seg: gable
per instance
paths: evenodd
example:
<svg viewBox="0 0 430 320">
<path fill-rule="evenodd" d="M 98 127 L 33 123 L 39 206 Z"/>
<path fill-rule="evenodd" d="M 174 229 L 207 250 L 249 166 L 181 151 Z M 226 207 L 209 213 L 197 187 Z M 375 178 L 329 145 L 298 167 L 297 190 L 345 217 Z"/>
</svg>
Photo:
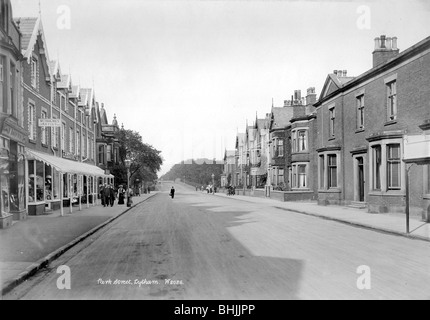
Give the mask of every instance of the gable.
<svg viewBox="0 0 430 320">
<path fill-rule="evenodd" d="M 323 99 L 336 91 L 341 87 L 340 83 L 336 83 L 338 82 L 332 75 L 328 75 L 327 77 L 320 96 L 319 101 L 323 100 Z"/>
</svg>

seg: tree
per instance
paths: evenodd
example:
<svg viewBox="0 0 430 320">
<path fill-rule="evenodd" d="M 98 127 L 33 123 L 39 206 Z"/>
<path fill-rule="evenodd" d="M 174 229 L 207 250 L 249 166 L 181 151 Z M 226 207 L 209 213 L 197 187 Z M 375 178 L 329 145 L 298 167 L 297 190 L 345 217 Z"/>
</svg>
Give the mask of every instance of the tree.
<svg viewBox="0 0 430 320">
<path fill-rule="evenodd" d="M 161 155 L 161 151 L 157 150 L 149 144 L 143 143 L 141 135 L 138 132 L 130 130 L 120 130 L 118 135 L 119 147 L 119 154 L 120 164 L 113 168 L 113 174 L 118 177 L 121 177 L 123 181 L 127 181 L 127 170 L 125 160 L 130 159 L 131 160 L 130 175 L 131 180 L 139 179 L 141 181 L 151 182 L 157 179 L 157 173 L 161 168 L 163 161 Z"/>
</svg>

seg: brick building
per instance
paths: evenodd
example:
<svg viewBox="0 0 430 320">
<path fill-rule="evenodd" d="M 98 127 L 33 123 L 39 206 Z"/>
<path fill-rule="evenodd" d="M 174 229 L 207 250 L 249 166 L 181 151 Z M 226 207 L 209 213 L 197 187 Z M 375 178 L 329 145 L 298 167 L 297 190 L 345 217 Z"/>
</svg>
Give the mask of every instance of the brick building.
<svg viewBox="0 0 430 320">
<path fill-rule="evenodd" d="M 409 159 L 420 163 L 411 167 L 409 173 L 411 182 L 411 208 L 413 213 L 420 215 L 428 221 L 430 200 L 429 165 L 430 152 L 429 143 L 429 130 L 430 108 L 429 104 L 430 92 L 429 80 L 430 72 L 430 38 L 427 38 L 401 53 L 397 47 L 397 38 L 381 36 L 375 39 L 372 68 L 358 77 L 347 77 L 345 71 L 336 71 L 327 77 L 319 101 L 315 104 L 317 117 L 318 187 L 318 200 L 320 204 L 353 204 L 367 208 L 371 212 L 405 212 L 406 196 L 406 177 L 408 165 L 405 161 L 405 151 L 414 150 L 413 143 L 418 142 L 422 149 L 419 156 L 409 155 Z"/>
<path fill-rule="evenodd" d="M 104 171 L 95 166 L 95 107 L 94 91 L 86 89 L 80 89 L 73 86 L 70 75 L 62 74 L 60 66 L 58 62 L 50 60 L 41 18 L 19 18 L 15 21 L 22 36 L 21 41 L 21 47 L 23 58 L 21 66 L 22 72 L 21 84 L 23 89 L 22 99 L 24 128 L 28 131 L 28 136 L 25 140 L 26 149 L 27 169 L 25 183 L 28 197 L 27 210 L 28 214 L 37 215 L 53 210 L 59 209 L 63 210 L 63 206 L 68 206 L 72 212 L 73 203 L 78 205 L 94 203 L 97 196 L 96 179 L 100 177 L 107 178 Z"/>
<path fill-rule="evenodd" d="M 17 26 L 14 22 L 11 4 L 9 0 L 0 0 L 0 119 L 0 186 L 1 190 L 0 201 L 0 229 L 9 227 L 13 220 L 20 220 L 25 219 L 26 215 L 25 163 L 25 145 L 28 134 L 24 125 L 22 103 L 22 89 L 20 85 L 21 71 L 21 35 Z"/>
</svg>

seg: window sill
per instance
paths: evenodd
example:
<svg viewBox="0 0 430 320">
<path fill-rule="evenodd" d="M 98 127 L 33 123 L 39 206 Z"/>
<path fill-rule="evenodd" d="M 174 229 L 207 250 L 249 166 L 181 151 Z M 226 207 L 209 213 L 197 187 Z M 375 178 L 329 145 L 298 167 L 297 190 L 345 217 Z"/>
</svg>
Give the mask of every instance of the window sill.
<svg viewBox="0 0 430 320">
<path fill-rule="evenodd" d="M 31 139 L 29 139 L 29 143 L 36 144 L 36 141 Z"/>
<path fill-rule="evenodd" d="M 365 132 L 365 129 L 363 128 L 359 128 L 361 129 L 356 129 L 355 133 L 360 133 Z"/>
<path fill-rule="evenodd" d="M 390 190 L 388 191 L 373 191 L 369 192 L 369 196 L 383 196 L 390 197 L 392 196 L 397 197 L 395 196 L 404 197 L 405 195 L 405 191 L 399 190 Z"/>
<path fill-rule="evenodd" d="M 389 126 L 397 123 L 397 120 L 395 119 L 393 120 L 389 120 L 385 122 L 384 126 Z"/>
<path fill-rule="evenodd" d="M 425 194 L 423 197 L 423 199 L 430 200 L 430 194 Z"/>
<path fill-rule="evenodd" d="M 40 144 L 42 145 L 42 147 L 48 148 L 48 145 L 45 143 Z"/>
<path fill-rule="evenodd" d="M 341 193 L 341 190 L 337 188 L 331 188 L 329 189 L 320 189 L 319 188 L 318 193 Z"/>
<path fill-rule="evenodd" d="M 328 141 L 330 141 L 335 140 L 335 136 L 330 136 L 332 137 L 329 137 Z"/>
</svg>

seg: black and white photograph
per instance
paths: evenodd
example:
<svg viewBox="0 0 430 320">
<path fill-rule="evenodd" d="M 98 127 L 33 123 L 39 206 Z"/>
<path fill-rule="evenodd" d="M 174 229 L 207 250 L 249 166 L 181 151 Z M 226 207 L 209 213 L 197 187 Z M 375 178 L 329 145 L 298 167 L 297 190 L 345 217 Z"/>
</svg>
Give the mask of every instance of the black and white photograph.
<svg viewBox="0 0 430 320">
<path fill-rule="evenodd" d="M 166 318 L 262 318 L 268 308 L 258 302 L 301 300 L 430 300 L 430 2 L 425 0 L 277 0 L 0 0 L 0 300 L 133 300 L 157 302 Z"/>
</svg>

